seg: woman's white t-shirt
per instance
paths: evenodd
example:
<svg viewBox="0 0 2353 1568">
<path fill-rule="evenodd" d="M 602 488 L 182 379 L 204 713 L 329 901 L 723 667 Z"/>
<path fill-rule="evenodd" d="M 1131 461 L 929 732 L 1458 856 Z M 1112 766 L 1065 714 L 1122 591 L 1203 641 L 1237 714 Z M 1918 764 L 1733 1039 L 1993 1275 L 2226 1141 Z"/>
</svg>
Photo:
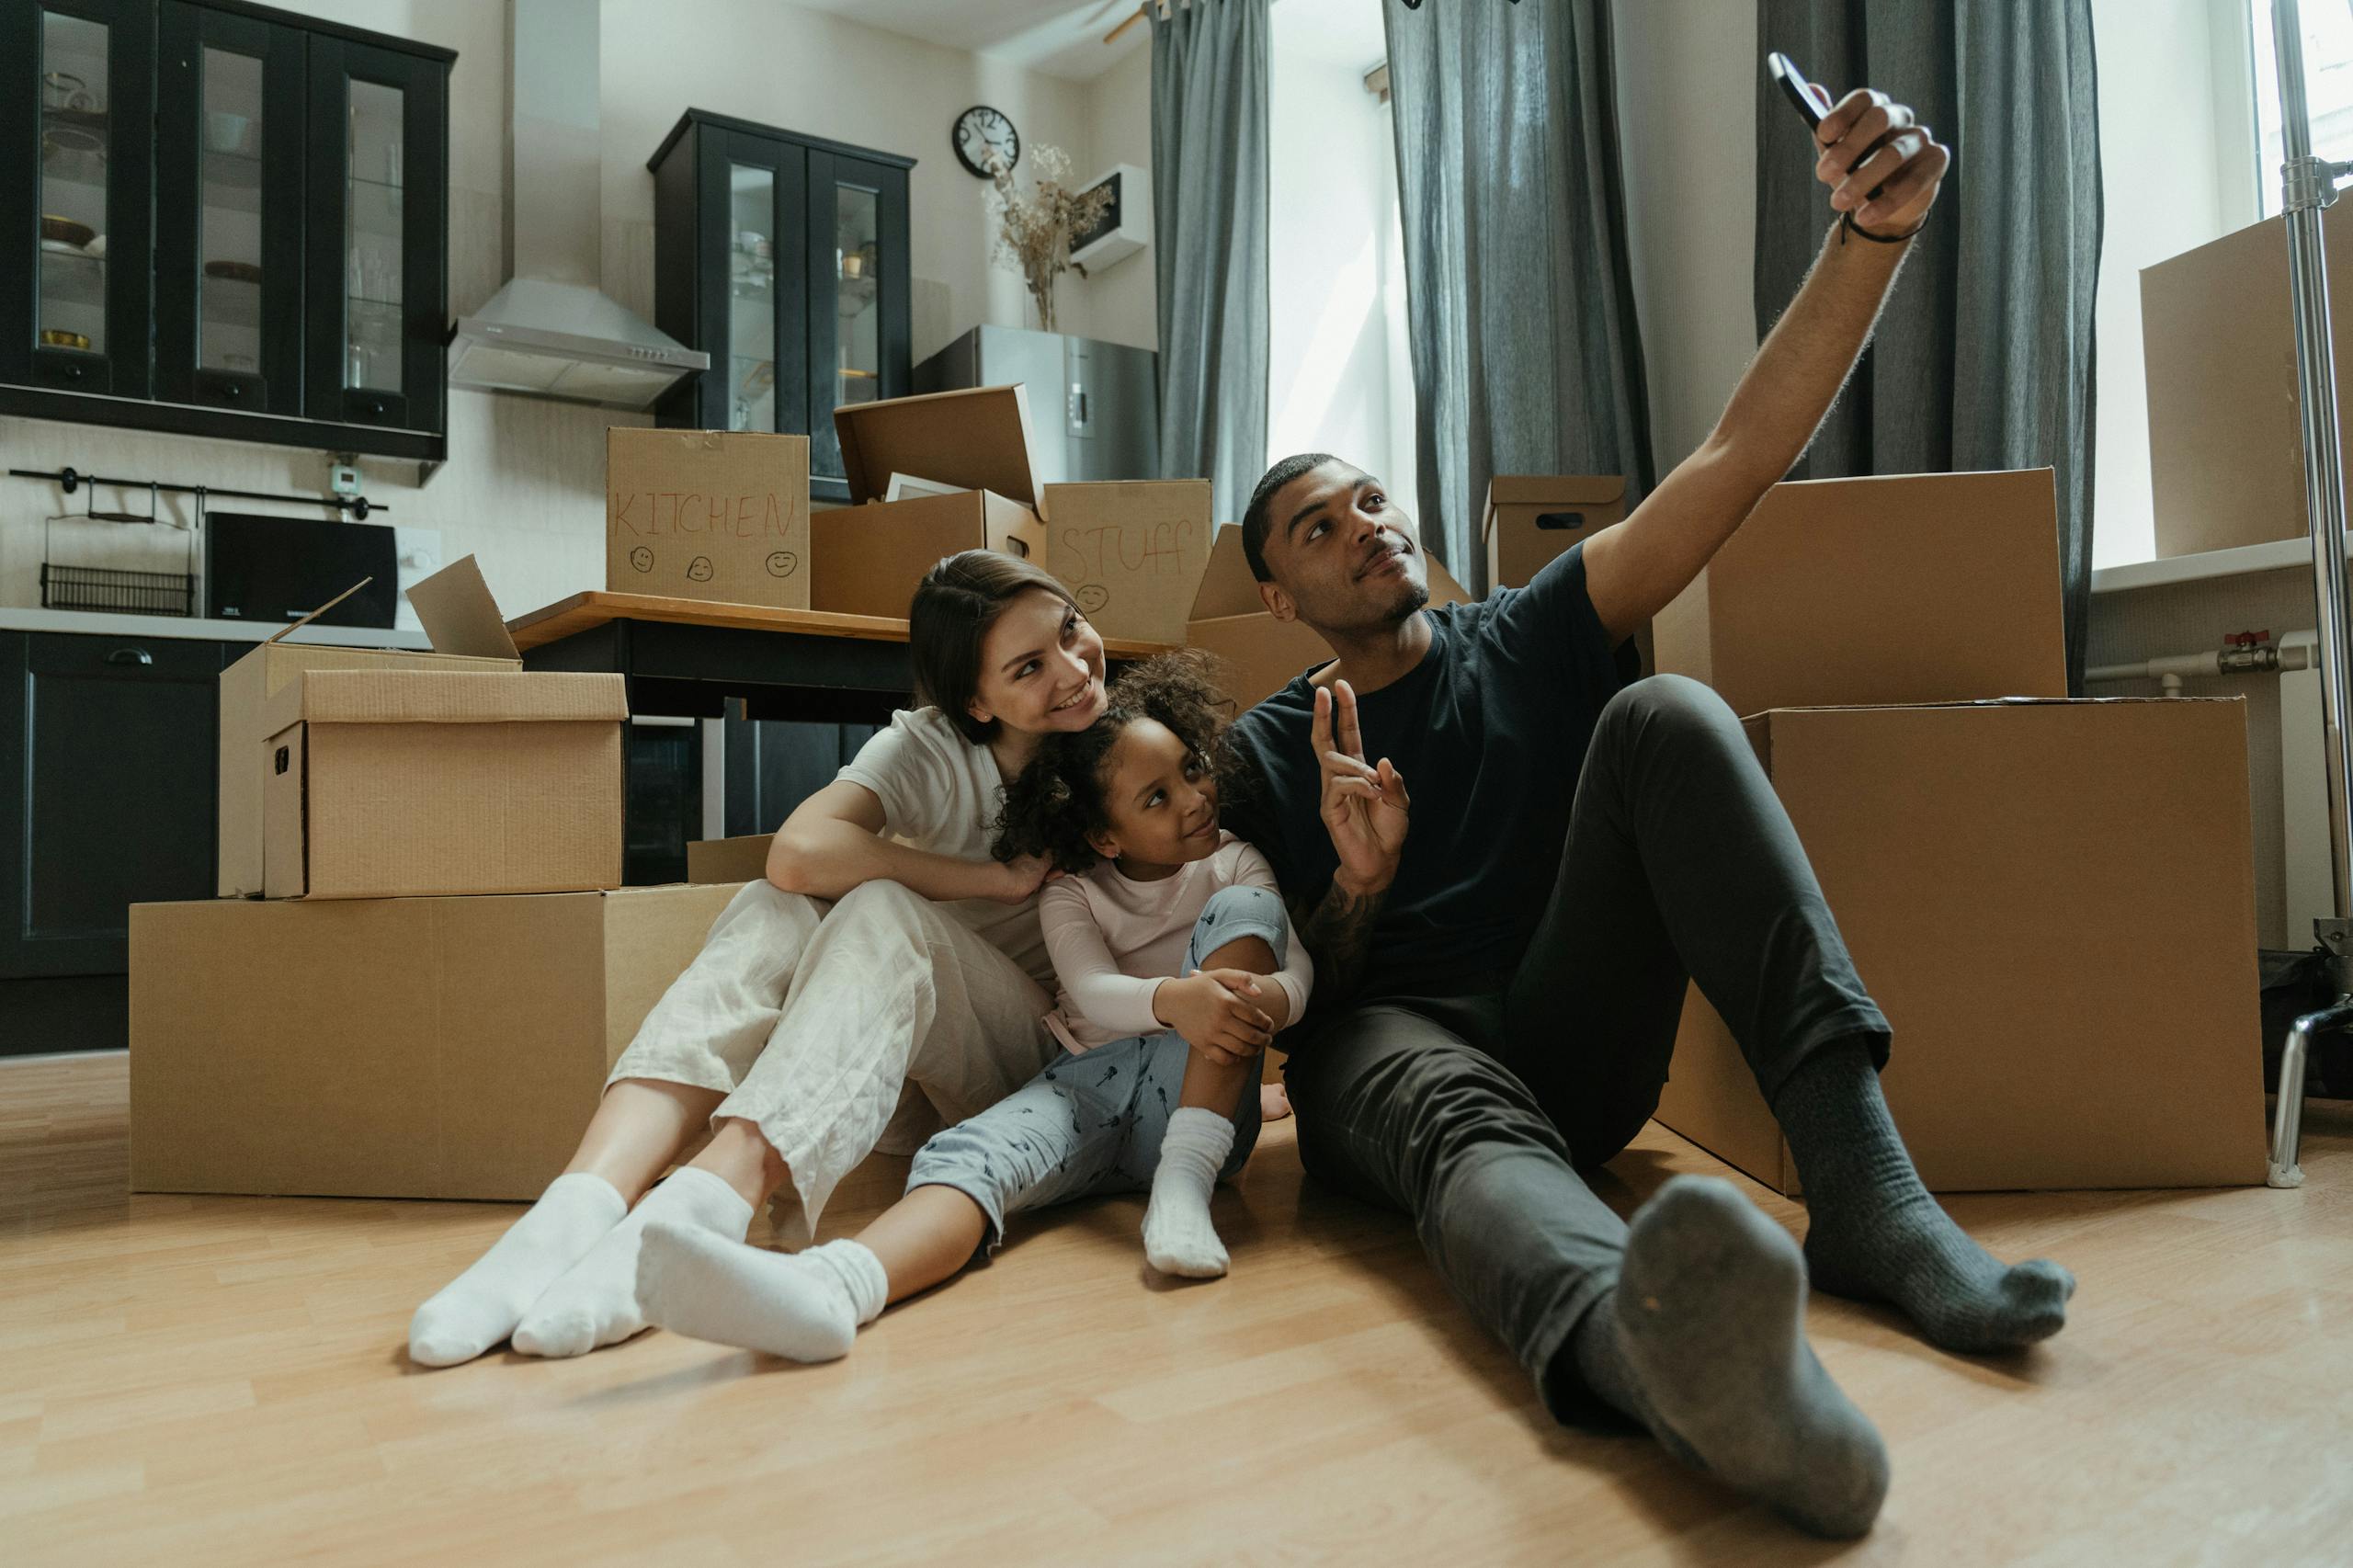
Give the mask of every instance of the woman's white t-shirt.
<svg viewBox="0 0 2353 1568">
<path fill-rule="evenodd" d="M 926 707 L 895 713 L 889 727 L 873 735 L 836 777 L 871 790 L 881 801 L 889 835 L 924 851 L 974 861 L 989 860 L 994 826 L 1004 804 L 1004 783 L 994 755 L 987 746 L 970 744 L 938 708 Z M 940 907 L 991 943 L 1051 992 L 1053 971 L 1041 932 L 1034 894 L 1017 905 L 983 899 L 943 902 Z"/>
</svg>

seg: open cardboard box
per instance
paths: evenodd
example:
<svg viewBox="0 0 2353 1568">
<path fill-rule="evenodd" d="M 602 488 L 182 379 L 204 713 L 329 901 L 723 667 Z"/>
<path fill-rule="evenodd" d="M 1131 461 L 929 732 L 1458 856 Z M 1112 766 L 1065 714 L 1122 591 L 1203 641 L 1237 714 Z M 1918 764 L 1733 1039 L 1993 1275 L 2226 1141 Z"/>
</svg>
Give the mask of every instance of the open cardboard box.
<svg viewBox="0 0 2353 1568">
<path fill-rule="evenodd" d="M 300 674 L 266 704 L 265 886 L 269 898 L 345 898 L 567 892 L 619 887 L 622 871 L 623 723 L 628 715 L 624 678 L 619 674 L 444 670 L 315 670 Z"/>
<path fill-rule="evenodd" d="M 1488 563 L 1489 589 L 1525 586 L 1544 565 L 1581 540 L 1623 519 L 1625 482 L 1621 476 L 1568 475 L 1495 475 L 1491 480 L 1483 510 L 1483 533 Z"/>
<path fill-rule="evenodd" d="M 1043 509 L 1048 540 L 1044 564 L 1073 591 L 1074 598 L 1104 637 L 1176 646 L 1185 641 L 1187 622 L 1211 543 L 1211 485 L 1205 480 L 1065 483 L 1045 486 Z"/>
<path fill-rule="evenodd" d="M 1025 388 L 1018 385 L 944 392 L 840 406 L 834 415 L 853 506 L 817 512 L 810 522 L 813 564 L 810 608 L 823 611 L 906 619 L 916 584 L 938 560 L 970 549 L 989 549 L 1035 561 L 1043 556 L 1045 540 Z M 893 474 L 964 487 L 957 493 L 884 502 Z"/>
<path fill-rule="evenodd" d="M 768 432 L 692 430 L 618 426 L 608 427 L 607 585 L 609 590 L 781 608 L 811 608 L 808 437 Z"/>
<path fill-rule="evenodd" d="M 1654 667 L 1709 683 L 1743 716 L 1776 708 L 1944 702 L 2013 696 L 2063 698 L 2067 693 L 2054 494 L 2051 469 L 1790 482 L 1775 485 L 1691 585 L 1653 620 Z"/>
<path fill-rule="evenodd" d="M 341 670 L 460 670 L 511 673 L 521 669 L 520 656 L 472 556 L 468 555 L 411 587 L 408 596 L 431 642 L 432 653 L 324 646 L 282 641 L 306 622 L 299 620 L 227 667 L 221 676 L 219 700 L 218 858 L 217 892 L 221 897 L 259 897 L 265 892 L 265 788 L 274 753 L 263 744 L 278 729 L 271 702 L 310 672 Z"/>
<path fill-rule="evenodd" d="M 1938 1190 L 2215 1186 L 2261 1183 L 2267 1168 L 2245 704 L 2231 699 L 2003 702 L 1907 707 L 1777 710 L 1746 720 L 1747 733 L 1801 839 L 1865 985 L 1891 1021 L 1894 1042 L 1882 1084 L 1897 1126 L 1927 1187 Z M 1655 1119 L 1779 1192 L 1798 1192 L 1797 1169 L 1753 1076 L 1721 1017 L 1693 988 Z"/>
<path fill-rule="evenodd" d="M 1302 673 L 1336 656 L 1320 636 L 1302 623 L 1279 621 L 1266 608 L 1243 546 L 1241 528 L 1233 524 L 1218 529 L 1185 629 L 1185 644 L 1206 652 L 1221 662 L 1220 678 L 1239 712 L 1254 706 Z M 1470 597 L 1437 559 L 1425 553 L 1430 608 L 1469 601 Z"/>
<path fill-rule="evenodd" d="M 597 1105 L 608 1073 L 657 999 L 694 957 L 735 886 L 670 886 L 565 894 L 306 902 L 215 901 L 136 905 L 130 911 L 131 1188 L 150 1191 L 530 1200 L 563 1169 Z"/>
</svg>

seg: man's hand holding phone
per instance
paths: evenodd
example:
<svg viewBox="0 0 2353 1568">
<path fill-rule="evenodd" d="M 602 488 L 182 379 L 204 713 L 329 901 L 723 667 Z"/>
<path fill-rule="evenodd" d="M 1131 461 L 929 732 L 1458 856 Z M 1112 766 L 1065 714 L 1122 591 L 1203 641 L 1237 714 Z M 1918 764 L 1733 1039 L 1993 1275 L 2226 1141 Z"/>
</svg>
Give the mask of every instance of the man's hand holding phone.
<svg viewBox="0 0 2353 1568">
<path fill-rule="evenodd" d="M 1787 56 L 1776 53 L 1768 56 L 1768 68 L 1810 126 L 1817 150 L 1816 177 L 1831 187 L 1831 205 L 1870 239 L 1899 240 L 1916 233 L 1936 200 L 1951 159 L 1950 149 L 1935 141 L 1928 128 L 1918 124 L 1912 109 L 1874 90 L 1859 88 L 1834 101 L 1826 90 L 1807 81 Z"/>
</svg>

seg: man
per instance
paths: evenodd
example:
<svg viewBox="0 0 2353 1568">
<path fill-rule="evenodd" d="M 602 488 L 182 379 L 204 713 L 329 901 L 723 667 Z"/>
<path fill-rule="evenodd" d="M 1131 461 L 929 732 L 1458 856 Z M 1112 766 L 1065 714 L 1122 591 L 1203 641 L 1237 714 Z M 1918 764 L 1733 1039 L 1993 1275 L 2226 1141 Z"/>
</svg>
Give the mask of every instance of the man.
<svg viewBox="0 0 2353 1568">
<path fill-rule="evenodd" d="M 1318 967 L 1318 1003 L 1287 1070 L 1304 1164 L 1315 1177 L 1412 1215 L 1432 1261 L 1467 1308 L 1518 1354 L 1559 1419 L 1617 1412 L 1641 1422 L 1676 1455 L 1825 1536 L 1859 1535 L 1876 1516 L 1888 1481 L 1884 1445 L 1815 1361 L 1802 1334 L 1805 1284 L 1894 1304 L 1939 1346 L 1984 1352 L 2026 1345 L 2060 1328 L 2073 1278 L 2044 1261 L 2005 1268 L 1959 1230 L 1921 1187 L 1879 1095 L 1889 1026 L 1862 987 L 1790 825 L 1729 709 L 1703 686 L 1669 676 L 1629 684 L 1628 637 L 1679 593 L 1801 454 L 1861 349 L 1912 236 L 1926 220 L 1949 157 L 1904 107 L 1859 90 L 1823 119 L 1818 171 L 1842 220 L 1706 441 L 1625 520 L 1484 603 L 1426 612 L 1425 566 L 1412 529 L 1371 476 L 1318 453 L 1279 462 L 1259 484 L 1242 526 L 1267 607 L 1314 628 L 1339 655 L 1242 717 L 1232 736 L 1256 780 L 1229 804 L 1229 825 L 1269 855 Z M 1656 1107 L 1689 978 L 1729 1022 L 1795 1154 L 1812 1217 L 1803 1250 L 1720 1179 L 1678 1178 L 1622 1223 L 1575 1175 L 1620 1153 Z"/>
</svg>

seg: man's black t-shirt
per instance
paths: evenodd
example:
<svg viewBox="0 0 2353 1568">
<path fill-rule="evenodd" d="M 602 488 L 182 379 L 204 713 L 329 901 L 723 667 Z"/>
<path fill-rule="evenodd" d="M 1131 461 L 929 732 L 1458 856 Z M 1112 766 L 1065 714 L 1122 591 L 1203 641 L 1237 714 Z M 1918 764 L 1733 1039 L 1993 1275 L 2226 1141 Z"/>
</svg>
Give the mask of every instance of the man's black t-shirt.
<svg viewBox="0 0 2353 1568">
<path fill-rule="evenodd" d="M 1410 829 L 1375 928 L 1358 1002 L 1391 995 L 1446 995 L 1495 987 L 1520 958 L 1549 901 L 1559 868 L 1575 783 L 1601 707 L 1639 671 L 1631 643 L 1612 647 L 1588 597 L 1580 543 L 1552 562 L 1525 588 L 1498 590 L 1484 601 L 1427 610 L 1433 640 L 1423 660 L 1400 681 L 1358 698 L 1364 754 L 1369 762 L 1387 756 L 1402 773 L 1412 801 Z M 1315 691 L 1304 674 L 1237 720 L 1228 733 L 1245 773 L 1227 799 L 1223 824 L 1265 853 L 1291 907 L 1310 908 L 1325 894 L 1338 860 L 1320 815 L 1321 776 L 1311 739 Z"/>
</svg>

